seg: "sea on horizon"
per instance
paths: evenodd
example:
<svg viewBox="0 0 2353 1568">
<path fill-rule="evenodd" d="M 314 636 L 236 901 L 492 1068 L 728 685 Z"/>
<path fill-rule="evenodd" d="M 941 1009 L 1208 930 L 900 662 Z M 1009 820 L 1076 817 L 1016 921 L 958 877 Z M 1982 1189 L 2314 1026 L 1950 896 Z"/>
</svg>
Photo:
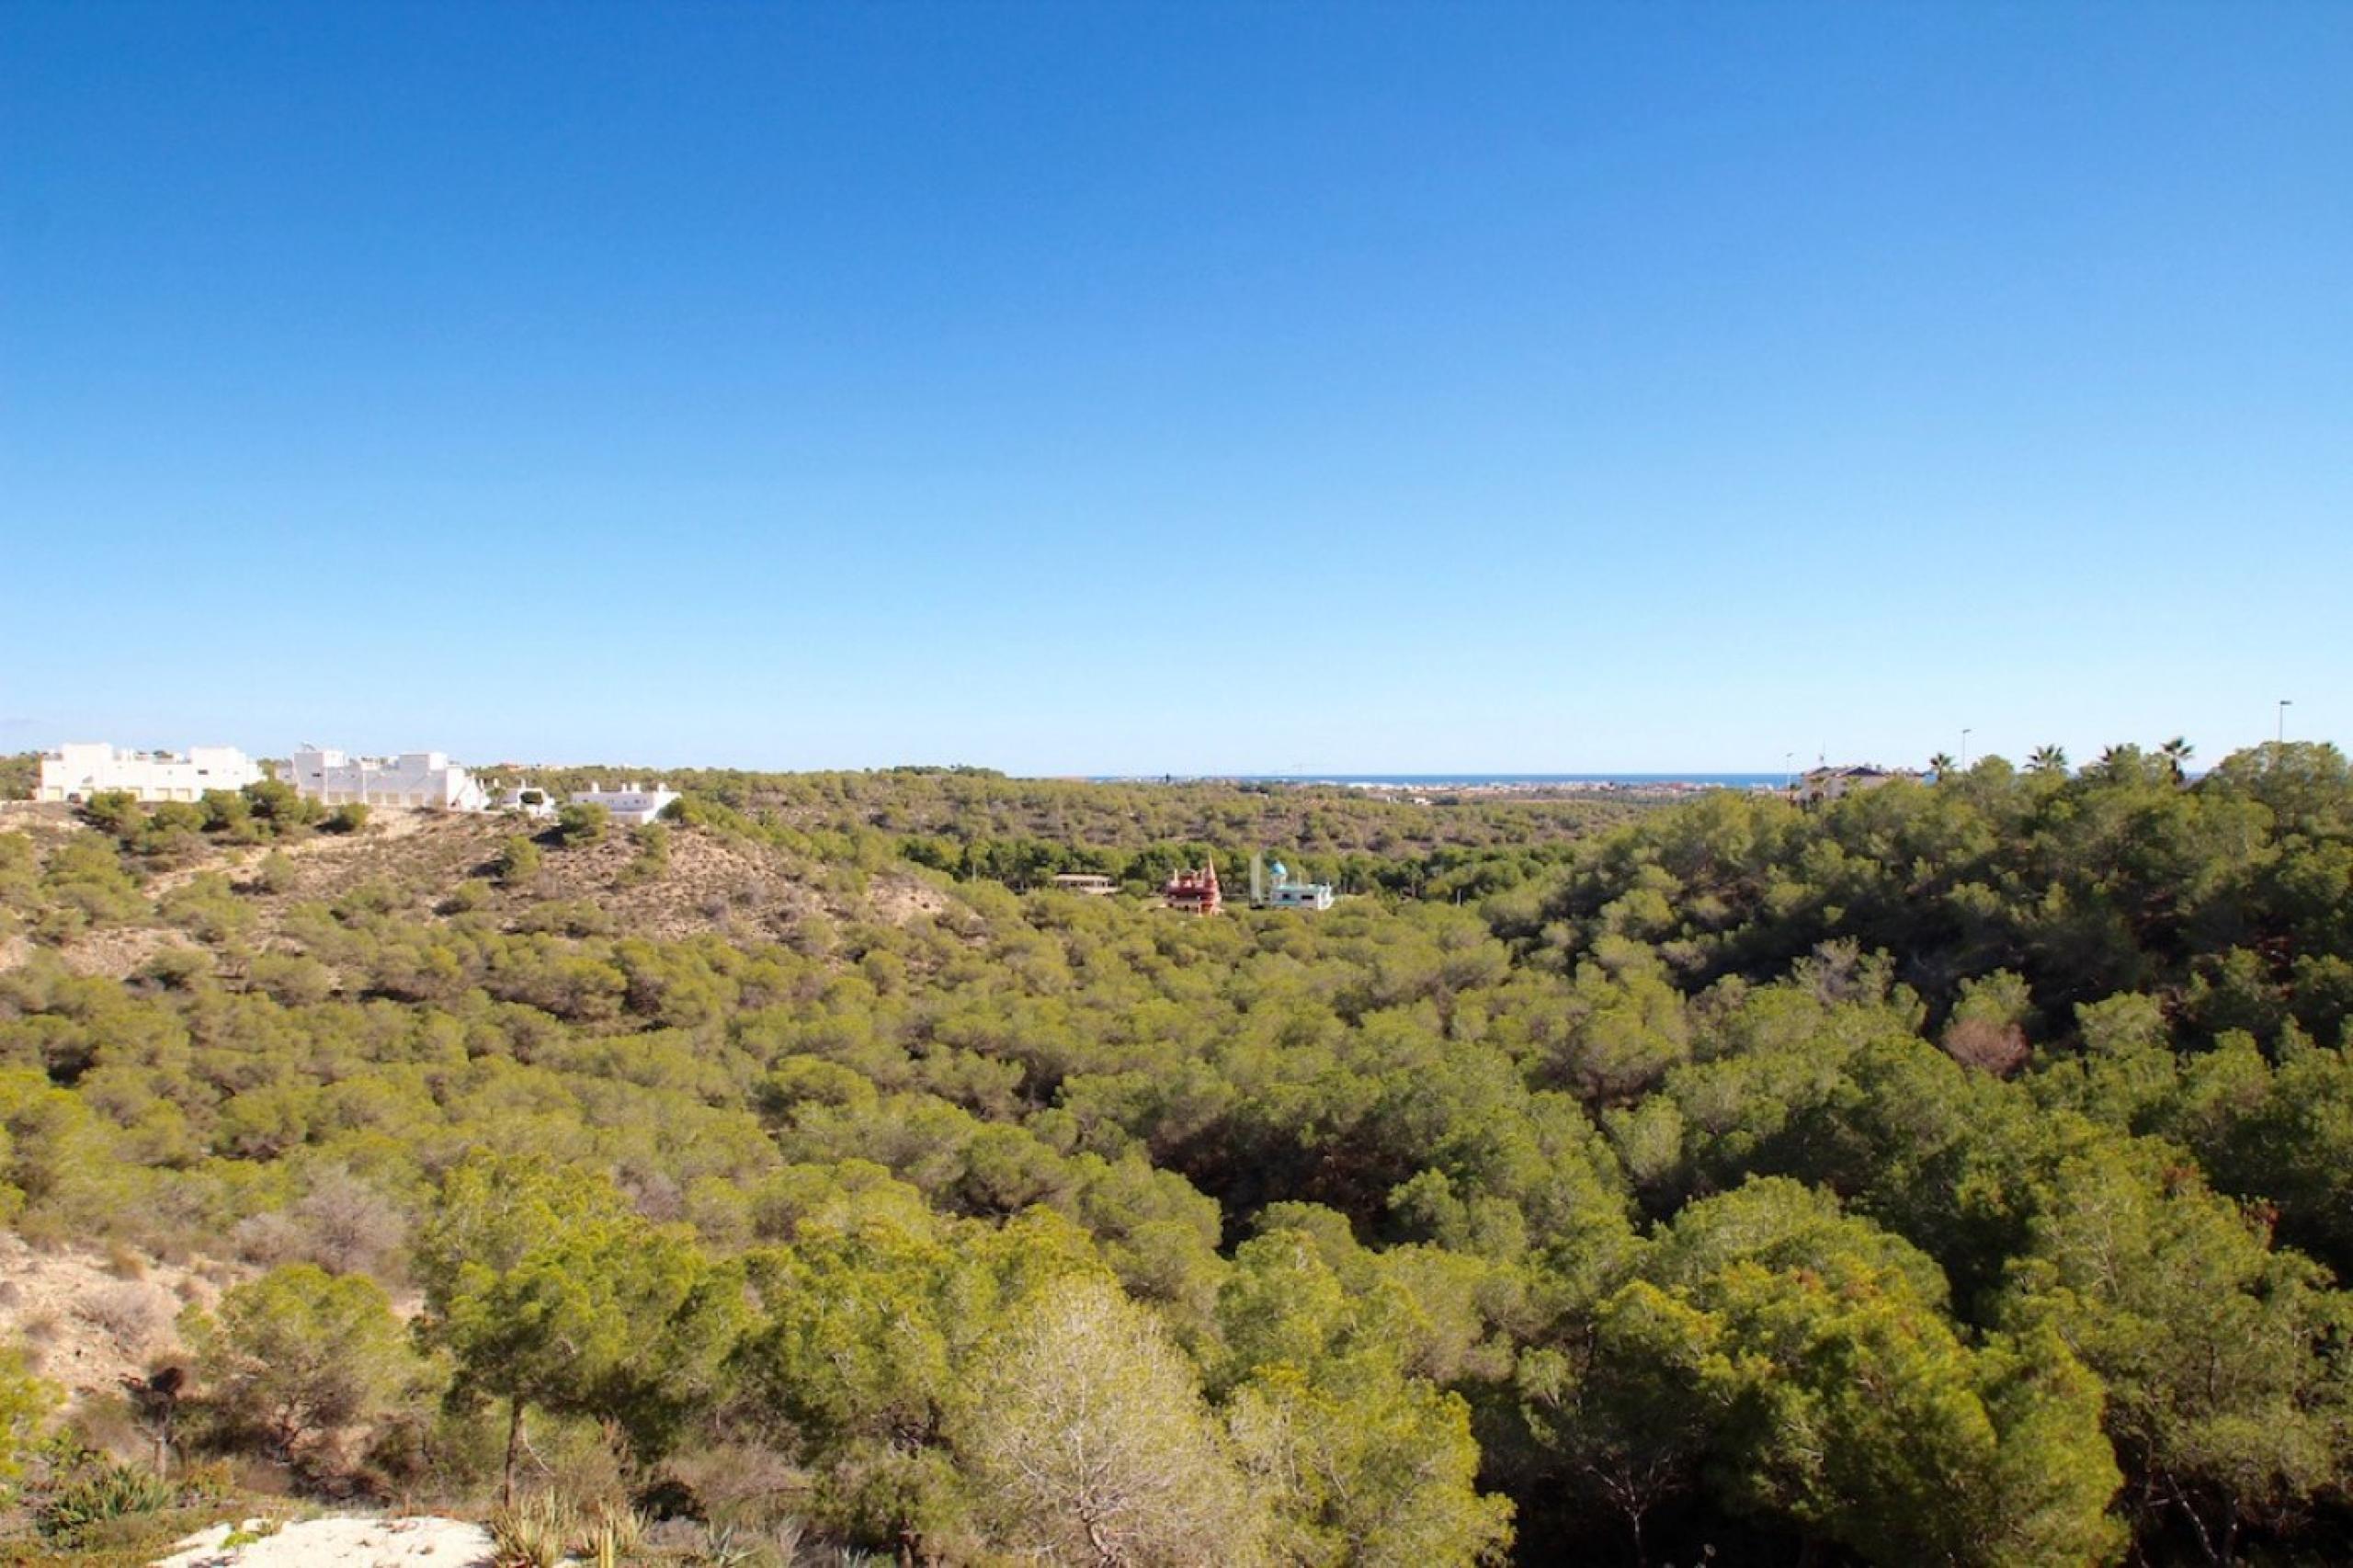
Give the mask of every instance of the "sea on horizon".
<svg viewBox="0 0 2353 1568">
<path fill-rule="evenodd" d="M 1324 784 L 1353 788 L 1438 789 L 1563 786 L 1639 788 L 1674 787 L 1753 789 L 1783 787 L 1791 776 L 1781 772 L 1462 773 L 1398 773 L 1374 774 L 1314 773 L 1206 774 L 1152 776 L 1097 776 L 1097 782 L 1137 782 L 1163 777 L 1184 781 L 1218 781 L 1249 783 Z"/>
</svg>

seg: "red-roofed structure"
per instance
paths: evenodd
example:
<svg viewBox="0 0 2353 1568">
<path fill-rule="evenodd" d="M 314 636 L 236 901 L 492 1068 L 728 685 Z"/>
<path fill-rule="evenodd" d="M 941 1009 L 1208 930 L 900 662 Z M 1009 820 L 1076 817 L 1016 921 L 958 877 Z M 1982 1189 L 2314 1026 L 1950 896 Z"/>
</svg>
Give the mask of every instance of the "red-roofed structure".
<svg viewBox="0 0 2353 1568">
<path fill-rule="evenodd" d="M 1213 859 L 1199 869 L 1184 869 L 1176 872 L 1165 886 L 1163 892 L 1167 907 L 1181 913 L 1205 915 L 1218 913 L 1222 904 L 1222 894 Z"/>
</svg>

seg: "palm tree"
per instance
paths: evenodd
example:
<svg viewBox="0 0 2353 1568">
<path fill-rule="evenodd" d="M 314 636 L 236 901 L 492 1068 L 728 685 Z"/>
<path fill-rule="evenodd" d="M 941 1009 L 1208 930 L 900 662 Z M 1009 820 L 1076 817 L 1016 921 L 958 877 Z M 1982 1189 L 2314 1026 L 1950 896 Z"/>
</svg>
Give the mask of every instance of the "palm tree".
<svg viewBox="0 0 2353 1568">
<path fill-rule="evenodd" d="M 2036 749 L 2030 756 L 2028 767 L 2028 772 L 2040 774 L 2063 774 L 2067 771 L 2068 762 L 2063 747 L 2056 744 L 2046 744 Z"/>
<path fill-rule="evenodd" d="M 2170 766 L 2175 778 L 2178 783 L 2187 778 L 2187 767 L 2194 753 L 2194 748 L 2184 737 L 2177 736 L 2164 744 L 2159 749 L 2159 754 Z"/>
<path fill-rule="evenodd" d="M 1931 756 L 1928 762 L 1929 770 L 1940 779 L 1953 772 L 1955 768 L 1954 759 L 1948 754 L 1939 752 Z"/>
</svg>

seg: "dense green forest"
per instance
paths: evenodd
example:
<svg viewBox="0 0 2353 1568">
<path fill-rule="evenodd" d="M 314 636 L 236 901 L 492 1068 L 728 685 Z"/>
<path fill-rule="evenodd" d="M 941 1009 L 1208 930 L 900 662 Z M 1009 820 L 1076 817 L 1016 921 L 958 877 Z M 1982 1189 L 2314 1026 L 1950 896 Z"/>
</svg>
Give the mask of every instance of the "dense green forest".
<svg viewBox="0 0 2353 1568">
<path fill-rule="evenodd" d="M 1435 790 L 1425 794 L 1373 793 L 1336 785 L 1216 782 L 1110 783 L 1018 778 L 970 767 L 903 767 L 879 771 L 783 774 L 693 770 L 665 776 L 691 798 L 690 818 L 802 843 L 816 835 L 887 836 L 896 853 L 961 879 L 983 878 L 1025 890 L 1063 871 L 1108 873 L 1146 892 L 1177 867 L 1212 857 L 1238 874 L 1255 851 L 1279 849 L 1294 871 L 1346 890 L 1457 900 L 1478 897 L 1566 860 L 1569 846 L 1667 798 L 1662 791 Z M 645 770 L 579 767 L 533 773 L 531 778 L 564 791 Z"/>
<path fill-rule="evenodd" d="M 225 1292 L 182 1315 L 185 1374 L 57 1415 L 38 1332 L 0 1351 L 0 1460 L 32 1551 L 94 1550 L 205 1487 L 252 1486 L 482 1510 L 506 1491 L 653 1524 L 644 1551 L 704 1561 L 1167 1563 L 2068 1563 L 2340 1561 L 2353 1517 L 2353 772 L 2329 745 L 2241 752 L 2193 781 L 2177 757 L 2120 746 L 2078 774 L 2000 761 L 1808 809 L 1731 791 L 1652 811 L 1304 800 L 957 776 L 697 777 L 682 821 L 624 835 L 580 812 L 535 841 L 496 821 L 320 819 L 274 785 L 190 807 L 96 802 L 86 824 L 17 807 L 0 830 L 0 1216 L 35 1247 L 102 1244 L 221 1266 Z M 1027 885 L 1066 864 L 1148 878 L 1158 856 L 1267 847 L 1310 867 L 1364 858 L 1336 910 L 1199 918 Z"/>
</svg>

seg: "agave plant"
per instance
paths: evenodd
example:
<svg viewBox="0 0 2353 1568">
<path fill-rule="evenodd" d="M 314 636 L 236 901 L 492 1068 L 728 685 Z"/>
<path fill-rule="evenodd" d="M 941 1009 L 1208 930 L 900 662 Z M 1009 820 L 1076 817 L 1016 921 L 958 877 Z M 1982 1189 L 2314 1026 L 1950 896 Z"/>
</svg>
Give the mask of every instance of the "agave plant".
<svg viewBox="0 0 2353 1568">
<path fill-rule="evenodd" d="M 704 1527 L 702 1541 L 694 1549 L 691 1561 L 701 1568 L 745 1568 L 754 1560 L 752 1551 L 741 1541 L 735 1527 L 723 1524 L 708 1524 Z"/>
<path fill-rule="evenodd" d="M 809 1528 L 805 1520 L 796 1517 L 787 1517 L 771 1524 L 767 1532 L 767 1546 L 779 1568 L 795 1568 L 801 1560 L 801 1553 Z"/>
<path fill-rule="evenodd" d="M 581 1543 L 582 1552 L 597 1568 L 618 1568 L 618 1564 L 637 1560 L 642 1549 L 646 1527 L 645 1517 L 627 1506 L 601 1506 L 588 1525 Z"/>
<path fill-rule="evenodd" d="M 791 1568 L 796 1559 L 798 1536 L 779 1549 L 772 1542 L 756 1543 L 747 1539 L 736 1526 L 730 1524 L 707 1524 L 702 1541 L 695 1551 L 692 1561 L 702 1568 L 753 1568 L 771 1562 Z"/>
<path fill-rule="evenodd" d="M 143 1469 L 121 1463 L 106 1455 L 61 1437 L 50 1450 L 57 1476 L 33 1508 L 34 1526 L 44 1538 L 71 1549 L 79 1547 L 85 1534 L 110 1520 L 167 1509 L 179 1501 L 179 1487 Z"/>
<path fill-rule="evenodd" d="M 565 1562 L 578 1522 L 574 1509 L 554 1493 L 543 1493 L 494 1511 L 487 1526 L 493 1540 L 496 1568 L 559 1568 Z"/>
</svg>

